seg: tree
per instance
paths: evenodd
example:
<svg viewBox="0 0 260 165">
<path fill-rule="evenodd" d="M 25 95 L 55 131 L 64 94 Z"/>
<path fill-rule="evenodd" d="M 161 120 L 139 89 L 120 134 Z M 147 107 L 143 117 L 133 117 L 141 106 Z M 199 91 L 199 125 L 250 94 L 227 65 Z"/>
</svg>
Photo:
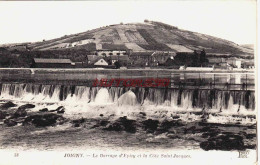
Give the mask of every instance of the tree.
<svg viewBox="0 0 260 165">
<path fill-rule="evenodd" d="M 106 53 L 102 53 L 102 56 L 105 58 L 106 57 Z"/>
<path fill-rule="evenodd" d="M 166 66 L 173 66 L 175 64 L 173 59 L 170 58 L 170 57 L 166 60 L 165 65 Z"/>
<path fill-rule="evenodd" d="M 203 49 L 200 54 L 200 58 L 199 62 L 200 60 L 200 65 L 205 66 L 208 64 L 208 59 L 206 57 L 206 53 L 204 49 Z"/>
<path fill-rule="evenodd" d="M 121 65 L 117 60 L 114 64 L 116 68 L 117 69 L 121 67 Z"/>
<path fill-rule="evenodd" d="M 192 60 L 190 66 L 197 67 L 195 66 L 200 66 L 199 55 L 195 49 L 194 51 L 193 55 L 194 54 L 193 58 L 190 59 Z"/>
<path fill-rule="evenodd" d="M 200 63 L 204 63 L 206 59 L 206 53 L 204 49 L 203 49 L 200 54 Z"/>
</svg>

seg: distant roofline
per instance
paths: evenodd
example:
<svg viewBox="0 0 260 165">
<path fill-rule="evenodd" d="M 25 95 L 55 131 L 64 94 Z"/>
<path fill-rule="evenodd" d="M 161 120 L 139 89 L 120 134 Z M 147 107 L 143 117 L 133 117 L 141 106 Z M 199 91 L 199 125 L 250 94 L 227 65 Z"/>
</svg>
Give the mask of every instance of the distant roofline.
<svg viewBox="0 0 260 165">
<path fill-rule="evenodd" d="M 74 63 L 69 59 L 58 59 L 44 58 L 33 58 L 34 62 L 37 63 L 64 63 L 62 64 L 66 63 L 69 64 Z"/>
</svg>

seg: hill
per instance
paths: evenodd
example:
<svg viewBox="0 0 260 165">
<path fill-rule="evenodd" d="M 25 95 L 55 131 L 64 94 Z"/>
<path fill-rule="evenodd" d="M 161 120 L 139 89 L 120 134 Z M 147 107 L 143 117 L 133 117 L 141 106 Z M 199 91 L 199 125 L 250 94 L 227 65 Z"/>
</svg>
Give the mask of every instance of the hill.
<svg viewBox="0 0 260 165">
<path fill-rule="evenodd" d="M 239 45 L 233 42 L 207 35 L 180 29 L 176 27 L 159 22 L 145 20 L 145 23 L 117 24 L 99 28 L 80 33 L 71 35 L 67 35 L 55 39 L 32 43 L 26 43 L 26 49 L 41 51 L 48 50 L 75 49 L 84 49 L 90 51 L 104 49 L 115 50 L 130 49 L 134 51 L 156 51 L 189 52 L 205 49 L 206 52 L 213 55 L 232 55 L 244 57 L 249 56 L 253 56 L 253 49 L 249 47 Z M 11 45 L 12 49 L 15 49 L 16 45 Z M 21 47 L 22 43 L 17 45 Z"/>
<path fill-rule="evenodd" d="M 240 46 L 250 49 L 254 49 L 254 44 L 243 44 Z"/>
</svg>

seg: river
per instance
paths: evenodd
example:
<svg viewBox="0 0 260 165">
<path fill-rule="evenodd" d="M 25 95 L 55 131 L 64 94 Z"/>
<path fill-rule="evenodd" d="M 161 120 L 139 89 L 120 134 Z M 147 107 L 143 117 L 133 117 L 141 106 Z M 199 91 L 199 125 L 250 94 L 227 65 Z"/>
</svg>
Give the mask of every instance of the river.
<svg viewBox="0 0 260 165">
<path fill-rule="evenodd" d="M 10 149 L 19 147 L 25 150 L 35 149 L 40 150 L 54 150 L 58 148 L 84 149 L 91 148 L 133 149 L 151 149 L 155 148 L 166 149 L 206 149 L 228 150 L 249 148 L 253 150 L 256 145 L 256 116 L 254 82 L 254 73 L 240 73 L 231 72 L 227 73 L 197 72 L 151 71 L 144 71 L 132 70 L 122 71 L 112 70 L 108 71 L 98 70 L 75 72 L 71 70 L 30 70 L 26 69 L 22 71 L 16 70 L 0 71 L 0 108 L 3 112 L 9 114 L 4 118 L 0 119 L 1 139 L 1 149 Z M 153 88 L 131 87 L 92 87 L 90 83 L 83 84 L 88 81 L 92 82 L 95 78 L 119 78 L 170 78 L 171 82 L 170 86 L 166 88 Z M 65 121 L 42 127 L 34 124 L 25 124 L 26 119 L 36 114 L 56 114 L 57 107 L 63 107 L 64 111 L 60 114 Z M 26 116 L 12 117 L 19 107 L 26 104 L 33 104 L 31 108 L 26 109 Z M 15 105 L 5 109 L 1 106 L 11 101 Z M 15 125 L 9 127 L 4 120 L 14 120 Z M 218 141 L 220 149 L 213 145 L 209 147 L 212 141 Z M 46 107 L 47 112 L 38 112 Z"/>
</svg>

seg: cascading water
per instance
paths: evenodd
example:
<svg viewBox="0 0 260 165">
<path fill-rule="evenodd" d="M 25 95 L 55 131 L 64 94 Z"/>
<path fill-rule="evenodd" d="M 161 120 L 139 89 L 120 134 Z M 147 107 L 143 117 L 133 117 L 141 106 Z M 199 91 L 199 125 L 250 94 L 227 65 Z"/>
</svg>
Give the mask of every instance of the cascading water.
<svg viewBox="0 0 260 165">
<path fill-rule="evenodd" d="M 247 111 L 254 111 L 255 107 L 255 96 L 254 91 L 223 91 L 211 89 L 206 90 L 194 89 L 189 89 L 147 88 L 133 88 L 131 89 L 123 87 L 109 87 L 105 88 L 95 87 L 75 86 L 55 85 L 20 84 L 2 84 L 1 87 L 0 98 L 3 100 L 16 100 L 42 102 L 74 102 L 78 104 L 87 104 L 91 102 L 97 104 L 117 103 L 117 105 L 142 105 L 146 103 L 154 105 L 164 105 L 177 110 L 184 110 L 203 109 L 203 108 L 215 110 L 219 112 L 226 111 L 232 111 L 236 112 Z"/>
<path fill-rule="evenodd" d="M 125 105 L 129 105 L 133 106 L 138 104 L 137 101 L 136 96 L 130 89 L 129 91 L 120 96 L 118 100 L 118 105 L 121 106 Z"/>
<path fill-rule="evenodd" d="M 96 104 L 100 104 L 109 103 L 110 99 L 109 95 L 109 91 L 105 88 L 101 88 L 98 92 L 95 98 L 95 102 Z"/>
</svg>

